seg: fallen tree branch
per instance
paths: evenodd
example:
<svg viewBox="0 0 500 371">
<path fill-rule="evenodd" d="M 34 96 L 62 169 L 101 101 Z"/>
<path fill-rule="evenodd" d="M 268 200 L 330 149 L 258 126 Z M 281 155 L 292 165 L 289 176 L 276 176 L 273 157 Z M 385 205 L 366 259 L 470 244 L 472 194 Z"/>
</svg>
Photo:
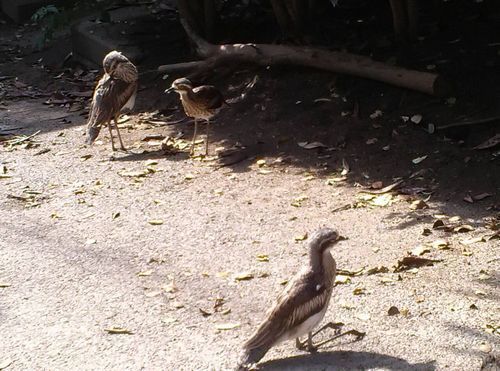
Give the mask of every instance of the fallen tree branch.
<svg viewBox="0 0 500 371">
<path fill-rule="evenodd" d="M 444 96 L 450 91 L 450 87 L 441 76 L 432 73 L 410 70 L 375 61 L 367 57 L 343 52 L 330 51 L 318 48 L 295 46 L 263 44 L 229 44 L 215 45 L 208 42 L 198 35 L 183 17 L 181 12 L 181 22 L 188 36 L 194 44 L 197 54 L 206 60 L 208 64 L 218 64 L 237 61 L 251 63 L 264 66 L 275 65 L 296 65 L 315 68 L 323 70 L 357 76 L 370 79 L 436 96 Z"/>
<path fill-rule="evenodd" d="M 193 62 L 174 63 L 176 64 L 160 65 L 157 69 L 157 71 L 163 73 L 173 73 L 200 68 L 204 67 L 207 63 L 206 61 L 191 61 Z"/>
</svg>

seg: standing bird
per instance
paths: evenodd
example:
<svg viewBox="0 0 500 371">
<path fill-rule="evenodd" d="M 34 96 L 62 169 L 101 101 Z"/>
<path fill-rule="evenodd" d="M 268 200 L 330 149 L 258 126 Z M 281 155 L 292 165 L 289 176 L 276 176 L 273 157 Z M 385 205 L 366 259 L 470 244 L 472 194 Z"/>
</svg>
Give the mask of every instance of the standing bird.
<svg viewBox="0 0 500 371">
<path fill-rule="evenodd" d="M 185 113 L 189 117 L 194 118 L 195 125 L 191 148 L 190 154 L 194 154 L 194 146 L 196 141 L 198 120 L 202 119 L 207 121 L 206 134 L 205 155 L 208 155 L 208 151 L 209 129 L 210 119 L 214 117 L 220 110 L 224 104 L 227 104 L 222 94 L 214 86 L 208 85 L 204 85 L 193 88 L 191 81 L 186 78 L 179 78 L 174 81 L 169 89 L 165 90 L 165 92 L 175 91 L 179 94 Z"/>
<path fill-rule="evenodd" d="M 334 284 L 336 273 L 336 264 L 329 251 L 336 242 L 344 239 L 335 230 L 328 228 L 323 228 L 316 231 L 312 236 L 308 245 L 309 255 L 307 264 L 288 284 L 278 298 L 276 303 L 268 312 L 266 317 L 252 336 L 243 346 L 243 350 L 238 366 L 240 370 L 246 370 L 261 359 L 271 347 L 283 341 L 295 338 L 297 347 L 302 350 L 306 344 L 309 351 L 315 351 L 317 347 L 346 334 L 339 335 L 314 345 L 312 341 L 313 336 L 327 327 L 337 327 L 331 322 L 313 334 L 312 331 L 322 320 L 328 307 Z M 308 334 L 307 342 L 300 342 L 299 337 Z M 353 330 L 348 332 L 360 336 L 365 335 Z"/>
<path fill-rule="evenodd" d="M 114 124 L 120 143 L 121 149 L 125 150 L 119 130 L 118 125 L 118 117 L 122 109 L 126 108 L 132 109 L 135 103 L 138 83 L 138 71 L 134 64 L 127 58 L 118 51 L 112 51 L 105 56 L 103 61 L 104 75 L 99 81 L 94 92 L 87 127 L 87 136 L 86 143 L 91 144 L 95 141 L 103 124 L 107 124 L 110 133 L 112 150 L 115 151 L 111 120 L 114 120 Z"/>
</svg>

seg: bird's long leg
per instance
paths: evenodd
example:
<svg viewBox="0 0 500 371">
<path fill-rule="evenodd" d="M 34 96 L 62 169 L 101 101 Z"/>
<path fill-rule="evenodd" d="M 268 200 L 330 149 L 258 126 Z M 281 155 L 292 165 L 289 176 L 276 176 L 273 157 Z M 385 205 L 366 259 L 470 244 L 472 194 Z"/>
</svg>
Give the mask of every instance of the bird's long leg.
<svg viewBox="0 0 500 371">
<path fill-rule="evenodd" d="M 107 125 L 109 130 L 110 136 L 111 141 L 112 151 L 116 151 L 114 144 L 114 140 L 112 132 L 111 123 L 111 121 L 112 120 L 108 121 L 108 125 Z"/>
<path fill-rule="evenodd" d="M 319 333 L 324 330 L 328 328 L 331 328 L 335 330 L 335 335 L 337 335 L 339 334 L 341 329 L 344 324 L 345 323 L 339 322 L 338 323 L 332 322 L 328 322 L 318 330 L 312 334 L 312 337 L 316 336 Z"/>
<path fill-rule="evenodd" d="M 209 138 L 209 127 L 210 123 L 209 119 L 207 119 L 206 126 L 206 139 L 205 152 L 205 156 L 209 155 L 208 154 Z"/>
<path fill-rule="evenodd" d="M 302 350 L 306 350 L 312 353 L 316 351 L 318 347 L 314 345 L 312 339 L 313 335 L 312 332 L 308 332 L 307 338 L 308 339 L 302 342 L 301 342 L 299 338 L 296 338 L 296 345 L 297 349 Z"/>
<path fill-rule="evenodd" d="M 313 347 L 317 349 L 317 348 L 335 340 L 346 335 L 352 335 L 356 336 L 356 341 L 361 339 L 365 336 L 365 332 L 360 332 L 356 330 L 350 330 L 345 332 L 338 335 L 336 335 L 330 338 L 313 345 Z"/>
<path fill-rule="evenodd" d="M 194 131 L 192 142 L 190 154 L 193 155 L 194 153 L 194 149 L 197 133 L 197 120 L 195 117 L 194 122 L 194 126 L 195 124 Z"/>
<path fill-rule="evenodd" d="M 120 144 L 122 150 L 126 150 L 126 149 L 122 141 L 121 135 L 118 126 L 118 116 L 115 116 L 114 119 L 115 123 L 115 127 L 117 132 Z"/>
</svg>

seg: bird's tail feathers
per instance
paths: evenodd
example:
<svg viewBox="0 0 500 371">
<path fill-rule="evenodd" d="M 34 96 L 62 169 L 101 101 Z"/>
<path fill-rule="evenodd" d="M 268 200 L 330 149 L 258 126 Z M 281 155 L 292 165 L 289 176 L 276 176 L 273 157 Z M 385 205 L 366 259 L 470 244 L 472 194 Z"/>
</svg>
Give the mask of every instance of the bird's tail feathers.
<svg viewBox="0 0 500 371">
<path fill-rule="evenodd" d="M 90 145 L 93 144 L 97 137 L 100 131 L 101 127 L 99 126 L 89 126 L 87 132 L 86 144 Z"/>
<path fill-rule="evenodd" d="M 262 359 L 269 349 L 269 346 L 263 345 L 258 347 L 252 348 L 244 348 L 240 356 L 236 370 L 240 371 L 256 369 L 252 367 Z"/>
</svg>

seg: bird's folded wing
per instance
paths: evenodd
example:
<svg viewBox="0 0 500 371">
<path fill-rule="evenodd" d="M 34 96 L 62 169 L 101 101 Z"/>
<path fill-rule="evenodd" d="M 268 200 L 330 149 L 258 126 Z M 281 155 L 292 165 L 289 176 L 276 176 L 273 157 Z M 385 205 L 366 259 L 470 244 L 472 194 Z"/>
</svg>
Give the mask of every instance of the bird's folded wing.
<svg viewBox="0 0 500 371">
<path fill-rule="evenodd" d="M 193 89 L 194 100 L 198 103 L 209 109 L 216 109 L 221 107 L 224 103 L 224 99 L 222 95 L 215 87 L 208 85 L 203 85 L 205 86 L 200 86 Z"/>
<path fill-rule="evenodd" d="M 88 125 L 89 128 L 101 125 L 112 119 L 115 115 L 119 113 L 122 108 L 134 93 L 137 87 L 137 83 L 128 83 L 121 80 L 111 78 L 109 75 L 105 75 L 99 82 L 95 90 L 89 116 Z"/>
<path fill-rule="evenodd" d="M 331 292 L 325 285 L 320 285 L 314 278 L 313 273 L 310 272 L 299 275 L 293 279 L 285 289 L 283 293 L 279 296 L 278 300 L 268 313 L 267 317 L 252 336 L 245 344 L 245 348 L 252 348 L 261 346 L 265 344 L 272 345 L 284 334 L 289 330 L 304 322 L 312 315 L 321 311 L 327 303 Z"/>
</svg>

